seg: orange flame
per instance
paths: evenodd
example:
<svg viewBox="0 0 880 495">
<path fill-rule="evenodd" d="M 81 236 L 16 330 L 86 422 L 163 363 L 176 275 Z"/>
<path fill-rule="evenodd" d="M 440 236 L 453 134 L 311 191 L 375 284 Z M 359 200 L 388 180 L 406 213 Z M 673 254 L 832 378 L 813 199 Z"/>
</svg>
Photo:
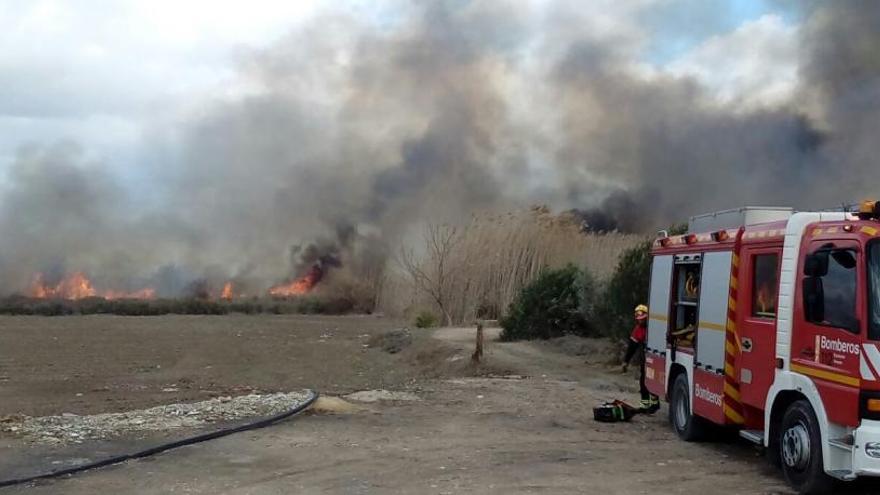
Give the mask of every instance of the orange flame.
<svg viewBox="0 0 880 495">
<path fill-rule="evenodd" d="M 88 278 L 81 272 L 76 272 L 61 280 L 55 286 L 47 285 L 44 281 L 44 277 L 42 273 L 38 273 L 34 278 L 30 292 L 31 296 L 37 298 L 53 298 L 78 299 L 95 296 L 96 292 Z"/>
<path fill-rule="evenodd" d="M 221 299 L 229 300 L 233 299 L 234 295 L 233 284 L 231 281 L 227 281 L 224 286 L 221 293 Z"/>
<path fill-rule="evenodd" d="M 106 299 L 155 299 L 155 289 L 147 288 L 132 292 L 114 291 L 110 290 L 99 293 L 93 286 L 90 280 L 81 272 L 75 272 L 66 276 L 54 286 L 46 283 L 42 273 L 37 273 L 28 292 L 31 297 L 43 299 L 52 298 L 76 300 L 91 297 L 102 297 Z"/>
<path fill-rule="evenodd" d="M 280 297 L 287 297 L 303 295 L 311 291 L 314 287 L 321 279 L 323 275 L 323 270 L 316 264 L 303 276 L 288 283 L 281 284 L 271 287 L 268 292 L 271 296 Z"/>
</svg>

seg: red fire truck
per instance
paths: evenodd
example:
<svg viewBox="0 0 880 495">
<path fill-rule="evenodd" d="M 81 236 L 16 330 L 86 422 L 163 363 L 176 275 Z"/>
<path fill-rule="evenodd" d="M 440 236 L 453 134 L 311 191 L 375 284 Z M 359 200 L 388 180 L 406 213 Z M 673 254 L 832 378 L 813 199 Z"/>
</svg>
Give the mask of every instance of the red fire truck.
<svg viewBox="0 0 880 495">
<path fill-rule="evenodd" d="M 718 425 L 738 428 L 741 437 L 766 447 L 769 459 L 782 467 L 786 480 L 802 494 L 823 493 L 830 489 L 834 478 L 848 481 L 860 476 L 880 476 L 880 244 L 880 202 L 871 201 L 852 212 L 797 212 L 783 208 L 743 208 L 692 217 L 686 234 L 672 237 L 662 232 L 653 245 L 645 378 L 651 391 L 668 399 L 670 422 L 680 438 L 690 442 L 704 437 Z"/>
</svg>

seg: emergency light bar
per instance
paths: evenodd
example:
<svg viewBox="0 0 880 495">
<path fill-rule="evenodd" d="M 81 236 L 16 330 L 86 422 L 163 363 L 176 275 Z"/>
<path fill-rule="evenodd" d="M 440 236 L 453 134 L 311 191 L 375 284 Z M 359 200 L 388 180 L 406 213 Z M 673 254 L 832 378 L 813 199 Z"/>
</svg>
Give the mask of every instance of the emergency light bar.
<svg viewBox="0 0 880 495">
<path fill-rule="evenodd" d="M 713 232 L 711 235 L 712 239 L 717 242 L 722 242 L 728 239 L 729 237 L 727 230 L 718 230 L 720 231 Z"/>
<path fill-rule="evenodd" d="M 861 203 L 857 214 L 859 219 L 863 220 L 876 219 L 880 219 L 880 201 L 866 200 Z"/>
</svg>

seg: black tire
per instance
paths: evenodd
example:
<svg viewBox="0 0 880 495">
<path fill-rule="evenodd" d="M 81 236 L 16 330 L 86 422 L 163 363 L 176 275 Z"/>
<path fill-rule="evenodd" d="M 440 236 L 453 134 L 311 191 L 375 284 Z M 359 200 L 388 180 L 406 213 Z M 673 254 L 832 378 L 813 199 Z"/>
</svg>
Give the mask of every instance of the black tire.
<svg viewBox="0 0 880 495">
<path fill-rule="evenodd" d="M 681 439 L 689 442 L 698 441 L 706 437 L 707 429 L 707 425 L 704 419 L 695 416 L 691 413 L 690 398 L 690 391 L 686 374 L 681 372 L 675 378 L 670 396 L 669 413 L 669 421 L 673 428 Z"/>
<path fill-rule="evenodd" d="M 765 455 L 766 459 L 771 466 L 778 469 L 781 469 L 782 465 L 778 443 L 778 435 L 774 436 L 771 436 L 769 444 L 766 450 Z"/>
<path fill-rule="evenodd" d="M 803 495 L 818 495 L 830 493 L 833 487 L 833 479 L 825 473 L 823 460 L 821 435 L 817 419 L 809 402 L 805 400 L 798 400 L 790 405 L 785 412 L 778 433 L 776 448 L 785 478 L 789 485 Z"/>
</svg>

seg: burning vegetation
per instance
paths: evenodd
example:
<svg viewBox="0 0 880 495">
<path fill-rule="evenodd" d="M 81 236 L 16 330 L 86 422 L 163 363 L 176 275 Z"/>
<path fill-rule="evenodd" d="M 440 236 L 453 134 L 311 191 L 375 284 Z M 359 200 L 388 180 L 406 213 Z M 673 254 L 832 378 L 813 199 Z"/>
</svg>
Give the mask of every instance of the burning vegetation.
<svg viewBox="0 0 880 495">
<path fill-rule="evenodd" d="M 36 274 L 32 283 L 25 295 L 37 299 L 78 300 L 88 298 L 101 298 L 109 300 L 129 299 L 136 300 L 149 300 L 157 298 L 156 288 L 147 287 L 132 291 L 112 290 L 97 290 L 91 280 L 82 272 L 77 271 L 65 276 L 55 283 L 48 283 L 44 274 L 40 273 Z M 272 286 L 266 291 L 266 295 L 276 298 L 288 298 L 306 295 L 314 289 L 324 276 L 324 269 L 317 263 L 309 269 L 306 274 L 291 281 Z M 185 296 L 200 299 L 217 299 L 229 301 L 247 296 L 238 289 L 235 282 L 227 280 L 218 291 L 212 290 L 208 282 L 200 279 L 190 284 Z"/>
<path fill-rule="evenodd" d="M 324 270 L 320 264 L 315 264 L 308 270 L 306 274 L 288 283 L 284 283 L 271 287 L 268 291 L 269 295 L 276 297 L 287 297 L 300 296 L 308 293 L 320 282 L 324 275 Z"/>
<path fill-rule="evenodd" d="M 47 282 L 47 277 L 42 273 L 38 273 L 33 277 L 33 281 L 24 295 L 35 299 L 50 300 L 54 299 L 74 301 L 89 298 L 100 298 L 108 300 L 152 300 L 157 298 L 157 290 L 151 287 L 146 287 L 133 291 L 113 290 L 115 289 L 100 290 L 96 288 L 91 280 L 83 272 L 77 271 L 64 276 L 56 282 Z M 271 287 L 266 291 L 266 295 L 276 298 L 290 298 L 306 295 L 320 282 L 324 275 L 324 270 L 319 263 L 309 269 L 306 274 L 291 281 Z M 212 290 L 207 280 L 200 279 L 191 283 L 183 296 L 204 300 L 215 299 L 229 301 L 246 297 L 234 281 L 226 281 L 219 290 Z"/>
<path fill-rule="evenodd" d="M 76 300 L 94 297 L 100 297 L 108 300 L 123 299 L 153 299 L 157 296 L 153 288 L 145 288 L 130 292 L 114 290 L 97 291 L 90 280 L 83 272 L 75 272 L 65 276 L 55 283 L 47 283 L 45 275 L 41 273 L 36 274 L 28 292 L 29 296 L 38 299 L 57 299 Z"/>
<path fill-rule="evenodd" d="M 205 301 L 223 301 L 228 302 L 269 298 L 278 300 L 302 298 L 312 293 L 318 284 L 326 280 L 330 271 L 357 272 L 355 278 L 367 277 L 362 273 L 364 262 L 354 258 L 371 259 L 379 264 L 379 271 L 370 263 L 371 274 L 381 273 L 384 257 L 381 249 L 372 237 L 359 234 L 349 224 L 340 224 L 334 237 L 320 238 L 313 243 L 292 246 L 289 253 L 289 274 L 283 282 L 267 287 L 242 275 L 226 278 L 217 275 L 191 278 L 176 289 L 172 287 L 161 289 L 156 287 L 170 285 L 163 279 L 188 277 L 178 271 L 160 270 L 151 282 L 136 290 L 100 289 L 101 283 L 94 283 L 84 271 L 62 272 L 62 275 L 51 275 L 41 272 L 34 275 L 28 289 L 21 294 L 28 298 L 43 300 L 77 301 L 92 298 L 119 300 L 191 299 Z M 328 292 L 343 288 L 337 287 L 347 279 L 344 275 L 336 281 L 336 287 Z M 351 266 L 345 266 L 344 260 L 348 260 Z M 345 294 L 351 291 L 339 290 Z"/>
</svg>

